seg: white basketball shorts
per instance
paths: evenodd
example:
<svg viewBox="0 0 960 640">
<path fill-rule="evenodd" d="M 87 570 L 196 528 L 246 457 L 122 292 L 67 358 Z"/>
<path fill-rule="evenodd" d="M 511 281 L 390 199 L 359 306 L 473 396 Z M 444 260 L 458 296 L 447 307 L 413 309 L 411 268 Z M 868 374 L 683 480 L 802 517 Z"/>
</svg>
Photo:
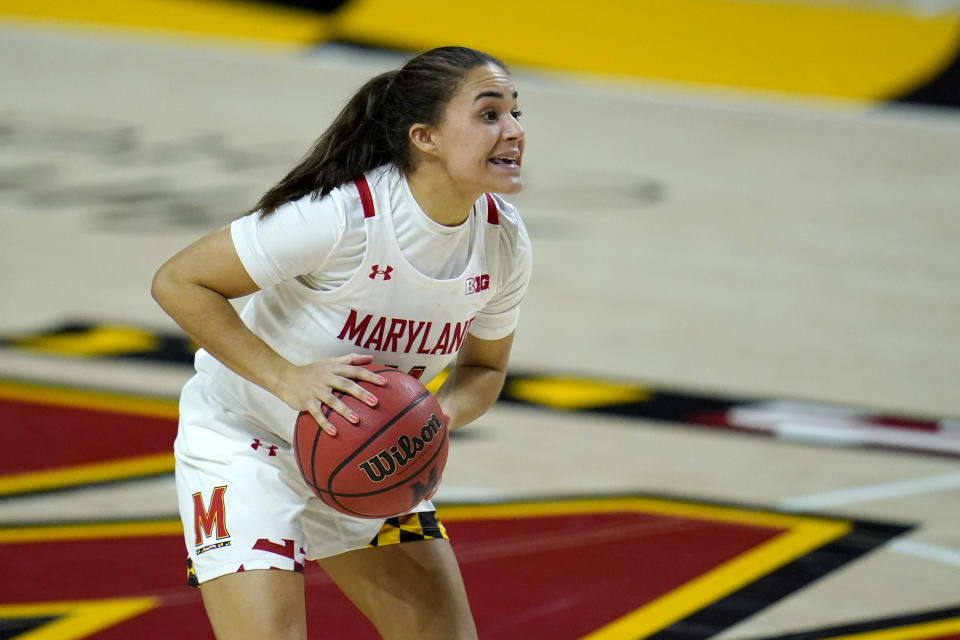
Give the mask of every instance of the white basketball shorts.
<svg viewBox="0 0 960 640">
<path fill-rule="evenodd" d="M 443 525 L 436 520 L 432 503 L 425 500 L 410 515 L 387 519 L 361 519 L 341 514 L 316 498 L 299 473 L 291 444 L 248 415 L 239 414 L 223 406 L 206 387 L 213 383 L 201 373 L 189 380 L 181 393 L 179 431 L 174 445 L 176 486 L 188 557 L 188 583 L 195 585 L 229 573 L 258 569 L 303 570 L 305 560 L 328 557 L 356 549 L 418 539 L 447 538 Z"/>
</svg>

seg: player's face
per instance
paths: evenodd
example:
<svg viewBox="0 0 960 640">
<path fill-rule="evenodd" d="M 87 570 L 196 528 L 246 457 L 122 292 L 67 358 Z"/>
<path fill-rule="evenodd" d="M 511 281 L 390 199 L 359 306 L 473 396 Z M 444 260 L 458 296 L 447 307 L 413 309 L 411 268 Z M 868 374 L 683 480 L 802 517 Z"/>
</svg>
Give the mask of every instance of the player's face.
<svg viewBox="0 0 960 640">
<path fill-rule="evenodd" d="M 492 64 L 472 69 L 466 76 L 457 92 L 447 106 L 444 121 L 433 131 L 438 154 L 448 174 L 460 187 L 481 192 L 516 193 L 522 189 L 521 165 L 524 146 L 524 131 L 518 121 L 520 115 L 516 88 L 508 74 L 498 66 Z"/>
</svg>

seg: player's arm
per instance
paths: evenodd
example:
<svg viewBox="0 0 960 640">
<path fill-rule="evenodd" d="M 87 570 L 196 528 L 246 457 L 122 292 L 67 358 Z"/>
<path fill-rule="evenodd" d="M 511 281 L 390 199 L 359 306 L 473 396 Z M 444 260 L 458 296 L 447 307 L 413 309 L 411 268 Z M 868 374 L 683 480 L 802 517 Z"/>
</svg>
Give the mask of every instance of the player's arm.
<svg viewBox="0 0 960 640">
<path fill-rule="evenodd" d="M 514 334 L 510 333 L 507 337 L 495 340 L 484 340 L 468 334 L 459 353 L 453 369 L 436 394 L 439 402 L 444 411 L 450 418 L 449 429 L 456 429 L 474 420 L 488 410 L 497 399 L 504 383 Z"/>
<path fill-rule="evenodd" d="M 175 320 L 194 341 L 235 372 L 267 389 L 274 389 L 285 365 L 283 359 L 246 328 L 229 300 L 255 292 L 259 289 L 244 268 L 233 246 L 229 226 L 225 226 L 201 238 L 172 257 L 158 270 L 153 280 L 151 293 L 160 306 Z"/>
<path fill-rule="evenodd" d="M 152 284 L 153 297 L 196 343 L 233 371 L 278 396 L 294 409 L 309 411 L 329 433 L 333 428 L 321 413 L 321 402 L 325 402 L 348 419 L 351 412 L 343 402 L 331 393 L 334 389 L 343 391 L 369 403 L 369 394 L 351 379 L 364 379 L 380 385 L 375 374 L 353 365 L 370 363 L 369 356 L 350 355 L 304 366 L 294 366 L 247 328 L 229 300 L 253 293 L 259 288 L 243 266 L 232 240 L 230 228 L 226 226 L 210 233 L 176 254 L 157 271 Z"/>
</svg>

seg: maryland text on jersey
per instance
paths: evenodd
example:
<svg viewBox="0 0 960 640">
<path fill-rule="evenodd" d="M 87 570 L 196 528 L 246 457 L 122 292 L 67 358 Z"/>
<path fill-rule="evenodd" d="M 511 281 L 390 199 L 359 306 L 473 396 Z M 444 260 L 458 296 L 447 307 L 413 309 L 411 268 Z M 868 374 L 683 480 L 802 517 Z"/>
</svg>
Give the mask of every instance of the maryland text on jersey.
<svg viewBox="0 0 960 640">
<path fill-rule="evenodd" d="M 338 336 L 339 340 L 352 341 L 357 347 L 385 352 L 429 354 L 450 354 L 458 352 L 461 347 L 473 318 L 460 322 L 445 322 L 441 329 L 431 321 L 420 321 L 378 316 L 368 313 L 361 318 L 361 313 L 351 308 Z"/>
</svg>

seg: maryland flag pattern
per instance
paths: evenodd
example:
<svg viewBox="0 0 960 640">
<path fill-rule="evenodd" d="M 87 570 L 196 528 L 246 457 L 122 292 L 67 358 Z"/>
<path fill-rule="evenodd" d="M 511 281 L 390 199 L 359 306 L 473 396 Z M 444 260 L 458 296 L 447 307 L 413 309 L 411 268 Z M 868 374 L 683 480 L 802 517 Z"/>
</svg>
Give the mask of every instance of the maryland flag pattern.
<svg viewBox="0 0 960 640">
<path fill-rule="evenodd" d="M 193 565 L 192 559 L 187 558 L 187 582 L 188 586 L 193 587 L 199 587 L 200 583 L 197 577 L 195 569 Z"/>
<path fill-rule="evenodd" d="M 367 546 L 374 547 L 407 542 L 440 538 L 449 540 L 444 525 L 436 518 L 436 511 L 413 513 L 387 519 L 378 533 Z"/>
</svg>

